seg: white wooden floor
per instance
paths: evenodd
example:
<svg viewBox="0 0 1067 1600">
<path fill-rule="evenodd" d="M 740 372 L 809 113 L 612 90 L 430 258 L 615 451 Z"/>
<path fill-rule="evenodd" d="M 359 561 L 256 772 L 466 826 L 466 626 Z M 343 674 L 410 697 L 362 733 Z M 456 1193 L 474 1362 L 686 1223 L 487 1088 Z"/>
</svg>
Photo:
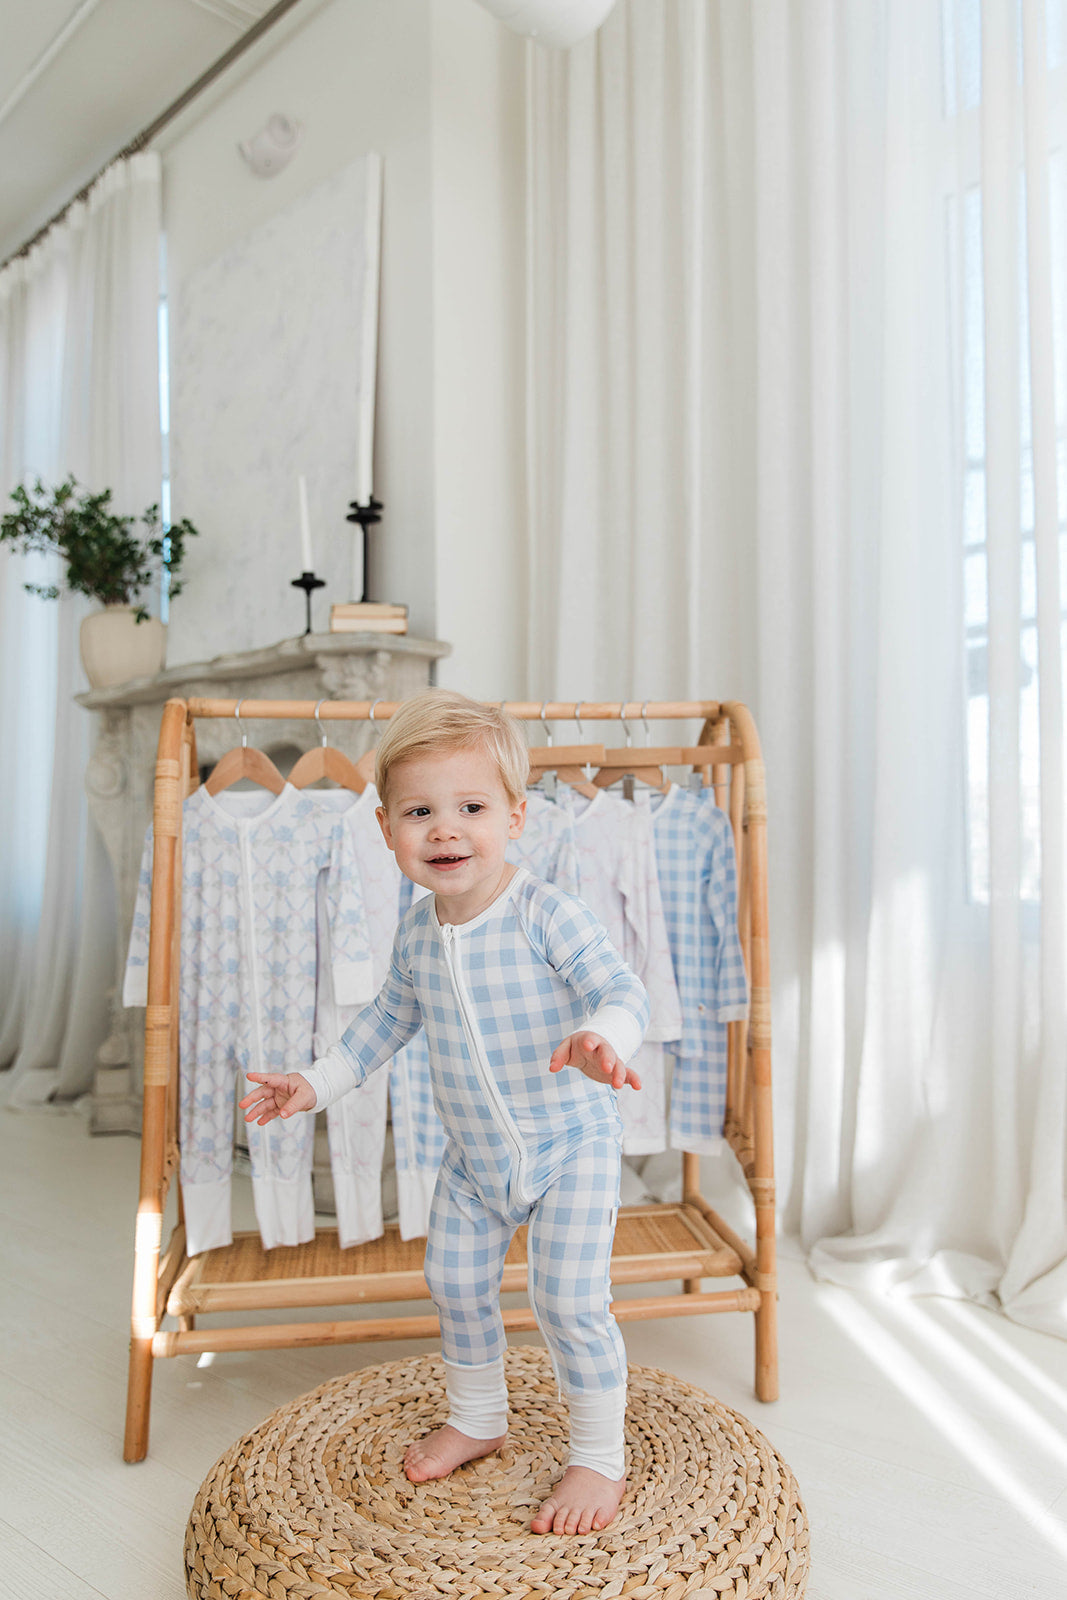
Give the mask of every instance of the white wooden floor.
<svg viewBox="0 0 1067 1600">
<path fill-rule="evenodd" d="M 623 1327 L 632 1361 L 665 1368 L 707 1389 L 755 1422 L 795 1470 L 809 1515 L 813 1552 L 809 1600 L 1054 1600 L 1067 1595 L 1067 1344 L 1018 1327 L 986 1311 L 941 1300 L 880 1300 L 816 1284 L 789 1240 L 783 1242 L 781 1284 L 782 1399 L 759 1405 L 751 1389 L 751 1321 L 738 1315 L 630 1324 Z M 19 1600 L 182 1600 L 182 1534 L 198 1484 L 219 1454 L 277 1405 L 341 1372 L 413 1351 L 411 1343 L 167 1360 L 156 1365 L 149 1459 L 133 1467 L 121 1461 L 131 1252 L 140 1144 L 129 1137 L 91 1138 L 82 1116 L 11 1112 L 0 1108 L 0 1388 L 0 1598 Z M 739 1214 L 727 1163 L 708 1162 L 706 1192 L 726 1213 Z"/>
</svg>

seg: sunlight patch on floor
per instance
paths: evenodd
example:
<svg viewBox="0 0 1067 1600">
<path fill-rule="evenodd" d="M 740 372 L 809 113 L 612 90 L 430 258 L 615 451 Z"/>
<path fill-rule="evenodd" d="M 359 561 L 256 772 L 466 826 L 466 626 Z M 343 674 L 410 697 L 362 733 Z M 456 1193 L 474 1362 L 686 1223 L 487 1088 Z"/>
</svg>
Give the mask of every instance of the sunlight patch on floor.
<svg viewBox="0 0 1067 1600">
<path fill-rule="evenodd" d="M 969 1337 L 981 1342 L 1001 1368 L 1010 1369 L 1046 1402 L 1059 1410 L 1067 1417 L 1067 1388 L 1030 1361 L 984 1317 L 975 1315 L 967 1305 L 951 1300 L 942 1300 L 939 1305 L 940 1311 L 955 1320 Z"/>
<path fill-rule="evenodd" d="M 923 1415 L 990 1484 L 997 1494 L 1010 1504 L 1055 1552 L 1067 1559 L 1067 1525 L 1044 1508 L 1014 1472 L 1012 1463 L 998 1442 L 941 1384 L 931 1370 L 853 1296 L 828 1297 L 823 1306 L 843 1331 Z M 952 1353 L 950 1357 L 955 1371 L 964 1371 L 966 1352 L 945 1334 Z M 989 1372 L 979 1363 L 973 1362 L 980 1376 L 984 1406 L 988 1392 Z M 911 1329 L 921 1338 L 926 1337 L 927 1328 Z M 897 1315 L 897 1308 L 886 1306 L 885 1315 Z"/>
</svg>

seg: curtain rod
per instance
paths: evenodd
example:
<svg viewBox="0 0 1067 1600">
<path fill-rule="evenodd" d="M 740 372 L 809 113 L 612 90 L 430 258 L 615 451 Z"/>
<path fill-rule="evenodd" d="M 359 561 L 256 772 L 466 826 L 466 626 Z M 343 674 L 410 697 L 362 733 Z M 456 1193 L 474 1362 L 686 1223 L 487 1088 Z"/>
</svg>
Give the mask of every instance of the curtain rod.
<svg viewBox="0 0 1067 1600">
<path fill-rule="evenodd" d="M 0 272 L 14 261 L 26 255 L 67 213 L 75 204 L 86 198 L 93 186 L 112 165 L 140 151 L 263 35 L 301 0 L 277 0 L 276 4 L 240 36 L 225 52 L 158 116 L 113 156 L 30 238 L 0 264 Z"/>
</svg>

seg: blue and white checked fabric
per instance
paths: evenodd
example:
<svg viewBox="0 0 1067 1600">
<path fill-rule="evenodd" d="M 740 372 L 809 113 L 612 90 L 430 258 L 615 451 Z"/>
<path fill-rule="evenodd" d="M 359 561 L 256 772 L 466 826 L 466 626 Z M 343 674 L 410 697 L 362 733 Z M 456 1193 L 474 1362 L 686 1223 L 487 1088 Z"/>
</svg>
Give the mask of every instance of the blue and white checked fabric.
<svg viewBox="0 0 1067 1600">
<path fill-rule="evenodd" d="M 721 1146 L 727 1072 L 727 1022 L 748 1016 L 748 988 L 743 956 L 738 936 L 736 865 L 731 823 L 708 789 L 696 792 L 673 786 L 662 800 L 642 793 L 637 802 L 651 807 L 664 915 L 683 1012 L 683 1030 L 673 1074 L 670 1127 L 672 1147 L 712 1153 Z"/>
<path fill-rule="evenodd" d="M 231 1242 L 230 1204 L 235 1088 L 247 1071 L 290 1072 L 311 1063 L 316 990 L 316 887 L 320 872 L 325 872 L 335 991 L 342 1002 L 359 1002 L 373 993 L 370 949 L 350 838 L 338 819 L 323 812 L 308 796 L 286 784 L 280 795 L 227 791 L 212 797 L 202 786 L 184 803 L 182 858 L 182 951 L 180 989 L 180 1086 L 181 1178 L 189 1254 Z M 248 1127 L 255 1205 L 264 1245 L 295 1244 L 313 1236 L 314 1220 L 310 1175 L 314 1126 L 311 1118 Z M 124 985 L 125 1005 L 146 1004 L 152 838 L 149 827 L 144 849 Z"/>
<path fill-rule="evenodd" d="M 627 1059 L 639 1042 L 649 1014 L 644 988 L 620 958 L 597 921 L 582 903 L 519 869 L 503 894 L 471 923 L 440 926 L 432 895 L 416 903 L 400 922 L 388 979 L 376 1000 L 363 1010 L 336 1046 L 307 1074 L 321 1106 L 362 1081 L 425 1026 L 430 1052 L 435 1108 L 449 1138 L 461 1149 L 466 1170 L 488 1202 L 510 1205 L 527 1199 L 568 1153 L 598 1138 L 619 1139 L 621 1126 L 615 1091 L 572 1068 L 550 1075 L 547 1064 L 555 1046 L 583 1026 L 595 1027 Z"/>
<path fill-rule="evenodd" d="M 504 1354 L 506 1338 L 499 1306 L 500 1283 L 506 1252 L 517 1227 L 527 1223 L 528 1284 L 531 1306 L 550 1351 L 559 1389 L 566 1395 L 610 1392 L 626 1382 L 626 1349 L 610 1308 L 610 1264 L 620 1178 L 620 1153 L 617 1139 L 603 1139 L 580 1146 L 544 1176 L 534 1199 L 500 1208 L 486 1201 L 466 1170 L 454 1143 L 447 1148 L 434 1196 L 425 1261 L 426 1281 L 439 1315 L 444 1359 L 462 1366 L 483 1367 Z"/>
<path fill-rule="evenodd" d="M 436 1178 L 446 1143 L 445 1131 L 434 1107 L 429 1048 L 423 1029 L 394 1059 L 390 1071 L 390 1097 L 396 1166 L 400 1235 L 406 1239 L 426 1234 Z M 539 793 L 528 791 L 526 821 L 521 837 L 508 842 L 506 860 L 524 868 L 568 893 L 579 893 L 579 877 L 573 820 L 569 813 Z M 424 892 L 405 878 L 401 891 L 401 906 L 404 911 Z M 621 1102 L 628 1109 L 632 1094 Z"/>
</svg>

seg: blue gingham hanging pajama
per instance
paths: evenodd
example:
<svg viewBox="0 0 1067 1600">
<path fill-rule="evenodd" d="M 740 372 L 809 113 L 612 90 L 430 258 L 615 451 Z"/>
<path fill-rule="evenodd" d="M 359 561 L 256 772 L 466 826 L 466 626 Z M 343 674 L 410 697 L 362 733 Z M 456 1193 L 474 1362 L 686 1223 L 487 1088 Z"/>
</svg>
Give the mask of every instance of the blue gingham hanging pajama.
<svg viewBox="0 0 1067 1600">
<path fill-rule="evenodd" d="M 677 1046 L 671 1093 L 670 1138 L 672 1147 L 699 1153 L 715 1153 L 721 1148 L 727 1077 L 727 1022 L 748 1016 L 748 986 L 737 926 L 737 875 L 732 826 L 728 816 L 716 805 L 713 789 L 690 791 L 673 784 L 665 797 L 638 795 L 638 803 L 651 808 L 663 910 L 682 1008 L 682 1034 Z"/>
</svg>

